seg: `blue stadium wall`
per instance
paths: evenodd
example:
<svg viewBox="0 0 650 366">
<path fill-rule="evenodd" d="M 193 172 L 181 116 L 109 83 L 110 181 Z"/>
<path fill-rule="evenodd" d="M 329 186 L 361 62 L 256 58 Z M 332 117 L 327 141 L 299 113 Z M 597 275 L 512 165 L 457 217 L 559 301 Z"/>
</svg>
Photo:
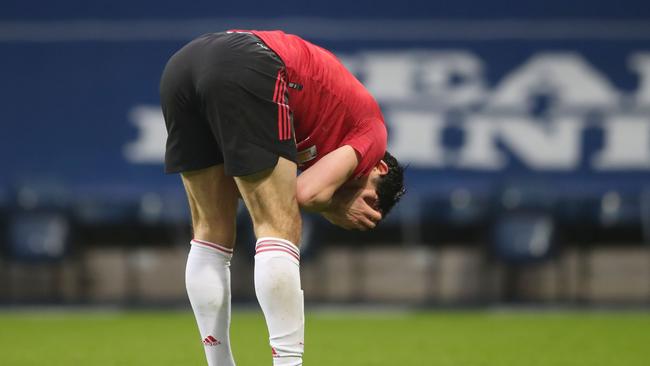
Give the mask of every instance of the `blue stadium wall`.
<svg viewBox="0 0 650 366">
<path fill-rule="evenodd" d="M 390 131 L 389 148 L 409 167 L 407 178 L 411 198 L 405 202 L 406 209 L 422 199 L 453 196 L 462 205 L 468 195 L 488 201 L 502 194 L 510 184 L 557 201 L 598 199 L 612 191 L 634 203 L 650 185 L 650 6 L 644 1 L 552 1 L 529 3 L 518 1 L 475 1 L 433 2 L 425 1 L 231 2 L 83 1 L 3 1 L 0 16 L 0 99 L 2 131 L 0 139 L 0 197 L 9 202 L 21 185 L 44 181 L 59 182 L 71 198 L 88 196 L 127 201 L 151 192 L 182 195 L 177 177 L 162 175 L 163 128 L 157 94 L 160 73 L 170 55 L 190 39 L 203 33 L 233 28 L 284 29 L 333 50 L 370 89 L 382 105 Z"/>
</svg>

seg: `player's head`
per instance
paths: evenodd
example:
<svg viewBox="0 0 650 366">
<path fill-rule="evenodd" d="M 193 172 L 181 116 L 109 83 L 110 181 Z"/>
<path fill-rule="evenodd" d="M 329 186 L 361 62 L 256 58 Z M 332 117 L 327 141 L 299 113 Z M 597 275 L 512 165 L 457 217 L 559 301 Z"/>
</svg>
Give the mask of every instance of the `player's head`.
<svg viewBox="0 0 650 366">
<path fill-rule="evenodd" d="M 403 174 L 405 168 L 399 164 L 395 157 L 386 151 L 384 156 L 372 169 L 368 175 L 350 180 L 344 184 L 343 190 L 358 190 L 369 205 L 380 212 L 383 220 L 390 211 L 405 193 Z"/>
<path fill-rule="evenodd" d="M 390 211 L 405 193 L 404 180 L 404 167 L 400 165 L 396 158 L 386 151 L 384 156 L 376 168 L 379 172 L 376 182 L 376 190 L 378 198 L 375 206 L 381 213 L 384 219 Z"/>
<path fill-rule="evenodd" d="M 367 196 L 366 201 L 377 210 L 381 212 L 383 219 L 400 199 L 405 192 L 403 176 L 404 169 L 398 162 L 389 152 L 385 152 L 384 156 L 373 168 L 368 176 L 353 180 L 350 184 L 358 186 L 363 190 L 373 190 L 375 194 Z"/>
</svg>

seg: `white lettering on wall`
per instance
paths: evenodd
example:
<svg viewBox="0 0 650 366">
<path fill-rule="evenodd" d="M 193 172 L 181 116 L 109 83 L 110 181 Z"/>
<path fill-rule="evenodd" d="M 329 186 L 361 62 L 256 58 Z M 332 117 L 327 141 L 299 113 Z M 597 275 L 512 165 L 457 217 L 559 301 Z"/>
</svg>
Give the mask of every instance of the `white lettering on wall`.
<svg viewBox="0 0 650 366">
<path fill-rule="evenodd" d="M 164 158 L 165 144 L 167 134 L 161 110 L 159 107 L 149 106 L 136 106 L 129 112 L 130 120 L 138 130 L 138 136 L 136 140 L 124 146 L 123 153 L 127 161 L 134 163 L 141 163 L 158 164 L 162 162 Z"/>
<path fill-rule="evenodd" d="M 445 126 L 441 116 L 429 113 L 423 113 L 404 111 L 393 111 L 387 116 L 392 120 L 399 121 L 399 123 L 391 125 L 391 152 L 406 161 L 415 166 L 440 167 L 444 165 L 444 158 L 441 142 L 441 130 Z"/>
<path fill-rule="evenodd" d="M 534 56 L 526 63 L 506 77 L 498 86 L 490 99 L 489 107 L 494 108 L 503 108 L 516 109 L 524 112 L 529 109 L 530 95 L 535 92 L 552 93 L 558 102 L 557 108 L 574 108 L 613 107 L 617 101 L 617 93 L 608 80 L 599 72 L 592 67 L 579 55 L 572 53 L 545 53 Z"/>
<path fill-rule="evenodd" d="M 639 52 L 629 57 L 629 67 L 638 75 L 639 87 L 628 94 L 618 90 L 604 75 L 579 54 L 570 52 L 542 52 L 532 56 L 521 65 L 505 75 L 490 89 L 484 74 L 485 67 L 481 59 L 468 51 L 395 50 L 363 52 L 340 57 L 364 83 L 381 105 L 390 130 L 389 149 L 405 163 L 424 168 L 448 168 L 495 171 L 505 169 L 513 158 L 533 170 L 548 171 L 565 171 L 577 168 L 585 160 L 594 171 L 650 170 L 650 52 Z M 132 122 L 138 130 L 138 138 L 124 147 L 124 158 L 133 163 L 159 163 L 163 162 L 166 133 L 159 106 L 137 106 L 129 113 Z M 603 131 L 604 145 L 592 156 L 582 156 L 585 130 L 588 126 Z M 447 131 L 452 127 L 459 136 L 453 147 L 444 141 Z M 547 99 L 540 112 L 535 110 L 541 96 Z M 598 119 L 589 118 L 595 113 L 604 117 Z"/>
<path fill-rule="evenodd" d="M 639 77 L 639 87 L 636 94 L 636 103 L 646 106 L 650 106 L 650 52 L 638 53 L 633 55 L 630 59 L 630 68 L 636 71 Z"/>
<path fill-rule="evenodd" d="M 602 170 L 639 169 L 650 169 L 650 116 L 620 116 L 612 116 L 603 126 L 605 133 L 605 145 L 603 150 L 595 155 L 593 159 L 593 165 L 595 169 Z"/>
<path fill-rule="evenodd" d="M 466 106 L 482 100 L 486 94 L 481 61 L 475 56 L 467 52 L 447 52 L 427 53 L 427 57 L 419 63 L 421 74 L 417 79 L 421 84 L 421 92 L 433 101 L 440 101 L 449 106 Z"/>
<path fill-rule="evenodd" d="M 498 135 L 498 125 L 489 117 L 485 116 L 473 115 L 465 121 L 462 125 L 464 133 L 464 142 L 459 155 L 459 159 L 456 163 L 457 167 L 461 168 L 472 169 L 497 170 L 503 168 L 506 164 L 507 160 L 504 154 L 497 149 L 496 142 L 496 138 Z"/>
<path fill-rule="evenodd" d="M 406 100 L 412 97 L 415 89 L 414 80 L 416 65 L 409 53 L 399 52 L 371 52 L 361 57 L 363 64 L 360 73 L 365 82 L 366 88 L 379 100 Z"/>
<path fill-rule="evenodd" d="M 499 118 L 499 135 L 504 144 L 511 149 L 528 166 L 533 169 L 546 170 L 550 169 L 561 170 L 568 170 L 577 167 L 580 157 L 579 152 L 583 124 L 581 120 L 567 117 L 559 118 L 549 122 L 533 121 L 527 120 L 523 117 Z"/>
</svg>

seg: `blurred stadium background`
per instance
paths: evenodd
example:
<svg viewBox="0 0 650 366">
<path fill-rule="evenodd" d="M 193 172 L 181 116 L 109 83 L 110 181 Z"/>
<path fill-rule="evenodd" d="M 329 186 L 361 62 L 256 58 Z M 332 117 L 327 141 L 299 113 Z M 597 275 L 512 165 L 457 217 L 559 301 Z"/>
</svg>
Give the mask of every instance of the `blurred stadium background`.
<svg viewBox="0 0 650 366">
<path fill-rule="evenodd" d="M 451 2 L 407 1 L 347 1 L 221 2 L 202 0 L 189 2 L 131 1 L 2 1 L 0 15 L 0 108 L 2 116 L 0 139 L 0 305 L 187 305 L 182 276 L 190 235 L 186 202 L 178 176 L 163 176 L 161 165 L 165 134 L 157 94 L 160 73 L 170 54 L 197 35 L 232 28 L 283 29 L 333 50 L 381 102 L 390 132 L 389 149 L 408 166 L 408 194 L 395 212 L 373 233 L 356 233 L 335 229 L 317 217 L 305 217 L 303 283 L 308 303 L 350 303 L 464 306 L 504 304 L 650 305 L 650 8 L 646 1 L 555 1 L 535 2 L 458 0 Z M 251 224 L 242 210 L 233 272 L 234 302 L 253 302 Z"/>
</svg>

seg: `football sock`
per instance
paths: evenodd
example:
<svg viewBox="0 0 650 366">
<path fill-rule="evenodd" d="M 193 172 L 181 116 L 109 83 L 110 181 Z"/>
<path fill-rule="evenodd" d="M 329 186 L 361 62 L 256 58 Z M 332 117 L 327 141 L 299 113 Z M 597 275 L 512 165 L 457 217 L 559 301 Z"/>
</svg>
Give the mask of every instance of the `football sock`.
<svg viewBox="0 0 650 366">
<path fill-rule="evenodd" d="M 231 313 L 230 262 L 233 250 L 217 244 L 195 239 L 191 241 L 191 247 L 188 257 L 186 268 L 186 287 L 189 299 L 197 322 L 209 366 L 235 366 L 230 345 L 229 332 Z"/>
<path fill-rule="evenodd" d="M 302 366 L 302 357 L 304 350 L 304 303 L 300 282 L 299 264 L 300 252 L 290 241 L 278 238 L 266 237 L 257 239 L 256 248 L 254 277 L 256 295 L 266 320 L 272 350 L 274 366 Z"/>
</svg>

